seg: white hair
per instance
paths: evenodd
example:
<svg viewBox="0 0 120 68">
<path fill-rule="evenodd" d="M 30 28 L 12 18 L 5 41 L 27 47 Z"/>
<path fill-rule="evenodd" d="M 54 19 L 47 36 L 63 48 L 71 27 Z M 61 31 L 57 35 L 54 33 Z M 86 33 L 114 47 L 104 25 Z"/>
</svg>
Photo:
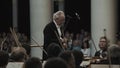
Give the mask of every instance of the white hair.
<svg viewBox="0 0 120 68">
<path fill-rule="evenodd" d="M 53 20 L 55 20 L 59 18 L 60 16 L 64 16 L 64 12 L 62 11 L 57 11 L 57 12 L 53 14 Z"/>
</svg>

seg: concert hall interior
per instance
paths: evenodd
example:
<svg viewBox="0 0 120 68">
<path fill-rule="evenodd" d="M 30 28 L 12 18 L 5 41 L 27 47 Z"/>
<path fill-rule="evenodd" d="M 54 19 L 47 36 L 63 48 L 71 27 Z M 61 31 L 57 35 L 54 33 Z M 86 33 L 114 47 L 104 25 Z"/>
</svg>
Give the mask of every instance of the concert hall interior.
<svg viewBox="0 0 120 68">
<path fill-rule="evenodd" d="M 111 45 L 115 44 L 119 46 L 120 46 L 120 0 L 0 0 L 0 9 L 1 7 L 0 14 L 0 49 L 7 52 L 12 54 L 11 56 L 10 54 L 10 62 L 17 61 L 17 60 L 11 58 L 15 58 L 14 53 L 18 51 L 12 47 L 22 47 L 26 49 L 26 53 L 24 53 L 24 49 L 19 51 L 22 55 L 19 56 L 23 57 L 24 54 L 26 56 L 20 61 L 24 62 L 27 58 L 32 57 L 38 57 L 41 61 L 42 59 L 41 64 L 43 61 L 43 52 L 47 52 L 44 49 L 44 29 L 47 24 L 52 21 L 54 22 L 53 17 L 54 13 L 58 11 L 63 11 L 65 15 L 65 20 L 64 24 L 62 24 L 63 29 L 63 33 L 61 30 L 63 37 L 64 42 L 61 43 L 66 43 L 67 47 L 65 49 L 70 51 L 77 50 L 83 52 L 83 57 L 84 57 L 82 61 L 85 61 L 79 65 L 83 66 L 86 65 L 87 67 L 85 68 L 97 68 L 97 64 L 95 67 L 93 62 L 93 66 L 89 66 L 85 64 L 91 64 L 91 61 L 87 62 L 86 63 L 86 60 L 90 59 L 96 59 L 95 53 L 101 49 L 99 44 L 101 44 L 105 45 L 103 41 L 106 41 L 107 49 Z M 101 36 L 102 38 L 104 37 L 108 39 L 106 40 L 104 39 L 101 43 Z M 110 56 L 108 51 L 107 55 L 108 54 L 107 58 L 110 60 Z M 87 48 L 89 51 L 89 53 L 83 50 Z M 97 56 L 97 60 L 95 60 L 95 62 L 99 61 Z M 58 34 L 59 34 L 59 30 L 58 30 Z M 61 42 L 61 38 L 60 36 L 60 40 Z M 120 63 L 120 59 L 119 57 L 119 61 Z M 111 63 L 108 64 L 112 64 L 112 61 Z M 57 27 L 56 25 L 57 30 L 58 29 Z M 104 64 L 103 67 L 105 67 Z"/>
</svg>

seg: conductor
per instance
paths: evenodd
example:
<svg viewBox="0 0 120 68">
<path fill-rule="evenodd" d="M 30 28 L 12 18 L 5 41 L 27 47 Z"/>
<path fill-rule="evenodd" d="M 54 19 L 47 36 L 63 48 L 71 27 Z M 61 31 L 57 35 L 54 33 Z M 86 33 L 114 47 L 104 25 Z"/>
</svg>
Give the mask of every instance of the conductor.
<svg viewBox="0 0 120 68">
<path fill-rule="evenodd" d="M 59 45 L 62 50 L 63 48 L 62 47 L 62 43 L 63 39 L 62 38 L 62 31 L 61 26 L 64 24 L 65 20 L 65 15 L 63 11 L 58 11 L 54 13 L 53 16 L 53 20 L 45 26 L 44 31 L 43 29 L 44 41 L 44 47 L 43 45 L 44 50 L 48 51 L 47 50 L 47 47 L 52 43 L 60 44 Z M 46 60 L 47 59 L 47 55 L 43 52 L 43 60 Z"/>
</svg>

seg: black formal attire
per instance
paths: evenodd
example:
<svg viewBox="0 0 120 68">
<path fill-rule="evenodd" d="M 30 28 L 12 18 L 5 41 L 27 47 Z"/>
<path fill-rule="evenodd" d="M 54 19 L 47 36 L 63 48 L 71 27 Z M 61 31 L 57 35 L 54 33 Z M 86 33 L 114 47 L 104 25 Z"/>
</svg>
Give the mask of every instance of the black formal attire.
<svg viewBox="0 0 120 68">
<path fill-rule="evenodd" d="M 43 32 L 44 34 L 44 47 L 43 45 L 44 50 L 48 51 L 46 50 L 49 45 L 54 42 L 55 43 L 59 44 L 60 46 L 61 47 L 60 43 L 58 38 L 60 38 L 60 36 L 58 32 L 57 28 L 54 22 L 50 22 L 50 23 L 46 25 Z M 46 60 L 47 59 L 47 55 L 43 52 L 43 60 Z M 62 32 L 62 31 L 61 30 L 61 32 Z M 58 36 L 58 37 L 57 38 L 57 36 Z M 61 48 L 61 49 L 62 49 L 63 48 Z"/>
<path fill-rule="evenodd" d="M 107 50 L 106 49 L 104 50 L 100 50 L 95 53 L 95 57 L 103 58 L 107 57 Z"/>
</svg>

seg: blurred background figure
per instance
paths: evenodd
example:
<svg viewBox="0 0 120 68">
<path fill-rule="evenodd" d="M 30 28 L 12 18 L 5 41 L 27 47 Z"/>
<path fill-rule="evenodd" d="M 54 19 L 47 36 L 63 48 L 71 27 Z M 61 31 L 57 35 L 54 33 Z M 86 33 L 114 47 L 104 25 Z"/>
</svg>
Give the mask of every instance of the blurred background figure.
<svg viewBox="0 0 120 68">
<path fill-rule="evenodd" d="M 42 64 L 41 60 L 37 57 L 32 57 L 28 59 L 24 62 L 23 67 L 24 68 L 42 68 Z"/>
<path fill-rule="evenodd" d="M 107 56 L 110 57 L 110 60 L 112 64 L 119 64 L 120 66 L 120 47 L 118 45 L 112 44 L 112 45 L 108 47 L 108 50 L 110 55 Z"/>
<path fill-rule="evenodd" d="M 10 60 L 8 61 L 13 62 L 23 62 L 27 60 L 29 58 L 27 54 L 25 49 L 22 47 L 15 47 L 11 53 L 10 58 Z"/>
<path fill-rule="evenodd" d="M 51 58 L 47 60 L 44 66 L 44 68 L 68 68 L 67 64 L 63 59 L 59 58 Z"/>
<path fill-rule="evenodd" d="M 7 65 L 9 60 L 9 54 L 8 53 L 4 51 L 0 51 L 0 68 L 6 68 Z"/>
<path fill-rule="evenodd" d="M 80 51 L 74 50 L 73 53 L 75 60 L 75 66 L 76 64 L 75 68 L 82 68 L 80 65 L 82 62 L 84 58 L 84 56 L 82 52 Z"/>
<path fill-rule="evenodd" d="M 72 51 L 67 50 L 62 52 L 59 54 L 59 57 L 63 59 L 67 64 L 68 68 L 75 68 L 75 59 L 73 54 Z"/>
<path fill-rule="evenodd" d="M 72 50 L 82 51 L 81 50 L 80 40 L 73 40 L 72 46 Z"/>
<path fill-rule="evenodd" d="M 106 59 L 107 55 L 107 52 L 108 42 L 106 37 L 101 37 L 99 41 L 99 46 L 100 50 L 95 53 L 95 57 L 101 58 L 105 59 L 104 58 Z"/>
<path fill-rule="evenodd" d="M 81 50 L 84 55 L 84 57 L 90 57 L 90 48 L 89 41 L 87 40 L 85 41 L 84 41 L 82 46 L 81 47 L 82 49 Z"/>
<path fill-rule="evenodd" d="M 60 48 L 59 44 L 55 43 L 51 43 L 47 48 L 47 52 L 48 58 L 59 57 L 57 56 L 61 53 L 59 52 L 62 52 L 61 47 Z"/>
</svg>

